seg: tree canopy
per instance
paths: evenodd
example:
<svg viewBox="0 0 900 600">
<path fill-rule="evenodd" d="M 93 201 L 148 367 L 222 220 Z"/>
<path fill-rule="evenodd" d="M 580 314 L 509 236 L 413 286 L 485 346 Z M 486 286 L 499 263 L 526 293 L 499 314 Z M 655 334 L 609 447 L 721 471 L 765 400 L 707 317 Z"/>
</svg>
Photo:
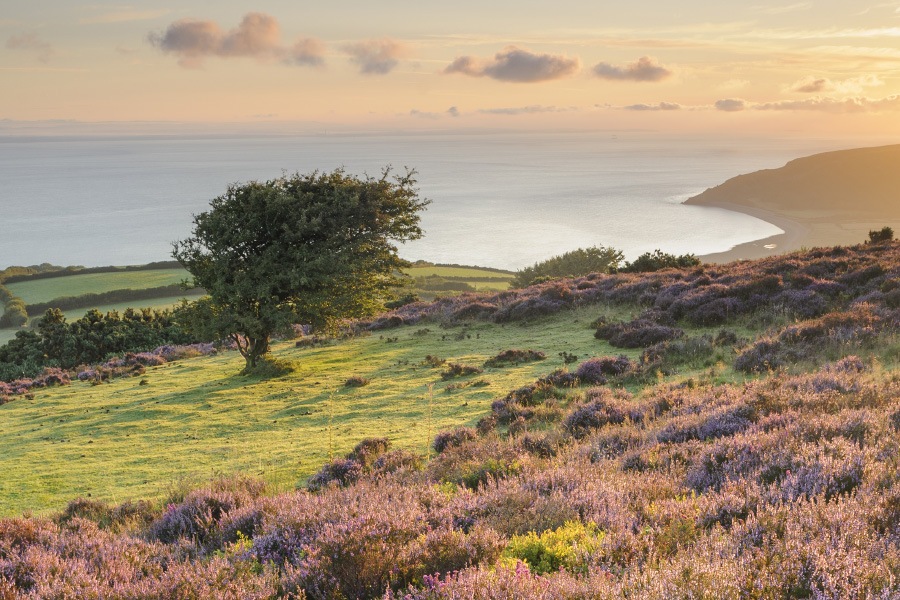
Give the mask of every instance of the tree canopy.
<svg viewBox="0 0 900 600">
<path fill-rule="evenodd" d="M 233 338 L 250 369 L 267 352 L 270 336 L 299 322 L 322 328 L 338 319 L 371 315 L 381 308 L 391 289 L 405 283 L 400 269 L 409 264 L 398 256 L 396 243 L 420 238 L 419 213 L 429 202 L 419 197 L 414 170 L 392 177 L 387 167 L 378 178 L 350 176 L 342 170 L 285 176 L 263 183 L 254 181 L 229 186 L 225 194 L 212 200 L 210 210 L 195 215 L 192 236 L 174 244 L 173 255 L 193 276 L 194 285 L 206 289 L 210 298 L 200 305 L 207 328 L 220 336 Z"/>
</svg>

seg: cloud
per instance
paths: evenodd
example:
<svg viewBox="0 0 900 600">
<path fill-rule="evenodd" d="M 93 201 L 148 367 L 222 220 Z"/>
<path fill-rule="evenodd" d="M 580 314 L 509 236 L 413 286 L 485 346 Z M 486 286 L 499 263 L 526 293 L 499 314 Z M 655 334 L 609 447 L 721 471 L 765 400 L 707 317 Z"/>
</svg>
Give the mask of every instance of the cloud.
<svg viewBox="0 0 900 600">
<path fill-rule="evenodd" d="M 748 110 L 771 111 L 813 111 L 839 114 L 896 111 L 900 110 L 900 95 L 892 95 L 880 99 L 861 96 L 850 96 L 842 98 L 835 98 L 820 96 L 799 100 L 789 100 L 760 103 L 754 103 L 739 99 L 730 99 L 720 100 L 715 103 L 715 108 L 722 111 L 733 112 Z"/>
<path fill-rule="evenodd" d="M 284 62 L 290 64 L 316 66 L 320 66 L 324 64 L 325 44 L 316 38 L 300 38 L 292 45 L 285 56 Z"/>
<path fill-rule="evenodd" d="M 601 62 L 594 66 L 593 71 L 594 75 L 602 79 L 611 80 L 626 80 L 644 82 L 657 82 L 672 76 L 672 71 L 661 65 L 653 57 L 643 56 L 635 62 L 622 67 L 615 66 L 605 62 Z"/>
<path fill-rule="evenodd" d="M 397 66 L 398 60 L 407 54 L 407 47 L 403 43 L 388 37 L 378 39 L 369 39 L 343 46 L 343 50 L 351 56 L 350 61 L 360 67 L 360 74 L 387 74 Z"/>
<path fill-rule="evenodd" d="M 164 16 L 172 11 L 166 9 L 141 11 L 129 10 L 124 7 L 122 9 L 79 19 L 79 23 L 84 24 L 101 24 L 127 22 L 152 19 Z"/>
<path fill-rule="evenodd" d="M 263 13 L 247 13 L 237 27 L 226 32 L 214 21 L 207 20 L 185 19 L 173 22 L 163 33 L 151 33 L 148 37 L 149 42 L 164 52 L 178 55 L 180 66 L 198 69 L 206 58 L 212 56 L 222 58 L 248 57 L 264 63 L 278 61 L 286 64 L 319 65 L 323 64 L 324 44 L 312 38 L 298 39 L 292 47 L 282 46 L 280 27 L 275 18 Z"/>
<path fill-rule="evenodd" d="M 871 87 L 884 85 L 884 82 L 877 75 L 866 75 L 835 82 L 827 78 L 815 78 L 811 76 L 804 77 L 790 86 L 787 91 L 799 93 L 816 93 L 835 92 L 847 94 L 857 94 L 862 92 L 865 87 Z"/>
<path fill-rule="evenodd" d="M 755 110 L 776 111 L 816 111 L 832 113 L 853 113 L 893 111 L 900 110 L 900 95 L 894 95 L 879 99 L 864 97 L 847 97 L 840 99 L 824 97 L 817 97 L 801 100 L 772 102 L 755 105 Z"/>
<path fill-rule="evenodd" d="M 639 111 L 670 111 L 682 109 L 682 105 L 676 103 L 660 102 L 657 104 L 636 104 L 622 107 L 626 110 Z"/>
<path fill-rule="evenodd" d="M 458 117 L 460 116 L 460 112 L 456 106 L 451 106 L 451 107 L 447 109 L 446 114 L 447 114 L 452 117 Z"/>
<path fill-rule="evenodd" d="M 564 55 L 538 54 L 512 45 L 499 52 L 491 60 L 482 60 L 472 56 L 460 56 L 442 71 L 446 74 L 459 73 L 474 77 L 488 77 L 499 81 L 523 83 L 531 83 L 555 80 L 573 75 L 581 68 L 579 57 L 569 58 Z"/>
<path fill-rule="evenodd" d="M 577 110 L 577 108 L 571 107 L 541 106 L 543 105 L 529 105 L 531 106 L 484 109 L 476 111 L 481 114 L 502 115 L 509 115 L 507 116 L 526 114 L 551 113 L 566 112 Z"/>
<path fill-rule="evenodd" d="M 421 111 L 414 109 L 409 111 L 409 115 L 411 116 L 428 119 L 437 119 L 441 117 L 441 115 L 436 113 Z"/>
<path fill-rule="evenodd" d="M 716 102 L 714 106 L 718 110 L 728 112 L 736 112 L 744 110 L 748 108 L 748 104 L 745 100 L 736 98 L 731 98 L 727 99 L 723 99 Z"/>
<path fill-rule="evenodd" d="M 16 36 L 11 36 L 6 43 L 6 48 L 10 49 L 36 52 L 39 62 L 48 62 L 55 54 L 54 48 L 48 43 L 40 39 L 36 34 L 33 33 Z"/>
</svg>

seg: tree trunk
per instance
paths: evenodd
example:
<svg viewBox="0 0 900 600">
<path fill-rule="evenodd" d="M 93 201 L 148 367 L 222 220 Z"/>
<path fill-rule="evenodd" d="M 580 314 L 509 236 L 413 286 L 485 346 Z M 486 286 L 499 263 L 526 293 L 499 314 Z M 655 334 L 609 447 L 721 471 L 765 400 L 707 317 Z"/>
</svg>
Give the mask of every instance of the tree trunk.
<svg viewBox="0 0 900 600">
<path fill-rule="evenodd" d="M 256 367 L 259 359 L 265 355 L 269 350 L 269 337 L 246 337 L 234 335 L 233 338 L 237 345 L 239 351 L 246 360 L 245 371 L 248 371 Z"/>
</svg>

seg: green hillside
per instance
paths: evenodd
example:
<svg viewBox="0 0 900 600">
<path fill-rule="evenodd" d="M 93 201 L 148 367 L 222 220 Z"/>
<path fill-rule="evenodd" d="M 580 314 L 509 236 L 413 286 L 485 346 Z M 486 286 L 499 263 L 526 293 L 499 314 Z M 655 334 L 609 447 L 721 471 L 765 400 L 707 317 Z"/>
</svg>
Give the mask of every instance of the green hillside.
<svg viewBox="0 0 900 600">
<path fill-rule="evenodd" d="M 0 454 L 9 459 L 0 462 L 0 513 L 10 515 L 26 510 L 57 510 L 73 497 L 88 495 L 109 501 L 158 496 L 181 477 L 207 478 L 216 473 L 246 470 L 289 488 L 311 474 L 329 457 L 329 437 L 336 455 L 342 455 L 365 436 L 388 436 L 397 446 L 422 451 L 436 432 L 457 425 L 470 424 L 490 412 L 490 400 L 562 366 L 561 351 L 581 358 L 620 352 L 593 338 L 590 323 L 600 312 L 626 317 L 630 311 L 593 308 L 566 313 L 528 326 L 480 323 L 464 328 L 442 329 L 434 325 L 406 327 L 315 348 L 297 349 L 292 342 L 276 345 L 275 356 L 298 364 L 297 372 L 275 380 L 260 381 L 239 376 L 244 360 L 234 351 L 215 357 L 189 359 L 150 369 L 143 378 L 120 379 L 99 386 L 75 381 L 71 386 L 38 391 L 34 400 L 18 399 L 0 407 L 0 421 L 4 422 Z M 422 365 L 426 355 L 437 355 L 450 361 L 482 365 L 489 357 L 509 348 L 532 348 L 547 353 L 548 360 L 501 369 L 486 369 L 483 374 L 463 379 L 486 379 L 491 385 L 444 391 L 452 381 L 441 381 L 441 370 Z M 343 388 L 343 382 L 352 375 L 372 379 L 366 388 Z M 434 384 L 430 428 L 427 385 Z"/>
</svg>

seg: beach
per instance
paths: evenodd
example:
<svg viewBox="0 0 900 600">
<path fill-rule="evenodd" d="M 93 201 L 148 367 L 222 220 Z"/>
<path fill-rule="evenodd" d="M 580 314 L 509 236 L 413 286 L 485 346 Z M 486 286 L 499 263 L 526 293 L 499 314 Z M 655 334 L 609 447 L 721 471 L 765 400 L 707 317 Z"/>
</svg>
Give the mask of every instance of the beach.
<svg viewBox="0 0 900 600">
<path fill-rule="evenodd" d="M 783 233 L 736 245 L 728 251 L 699 255 L 702 262 L 721 264 L 742 260 L 754 259 L 817 247 L 860 244 L 868 239 L 868 232 L 889 226 L 900 233 L 900 223 L 894 215 L 882 215 L 875 213 L 861 213 L 850 211 L 811 211 L 789 210 L 777 211 L 733 203 L 705 201 L 703 205 L 746 214 L 767 222 L 781 229 Z"/>
</svg>

